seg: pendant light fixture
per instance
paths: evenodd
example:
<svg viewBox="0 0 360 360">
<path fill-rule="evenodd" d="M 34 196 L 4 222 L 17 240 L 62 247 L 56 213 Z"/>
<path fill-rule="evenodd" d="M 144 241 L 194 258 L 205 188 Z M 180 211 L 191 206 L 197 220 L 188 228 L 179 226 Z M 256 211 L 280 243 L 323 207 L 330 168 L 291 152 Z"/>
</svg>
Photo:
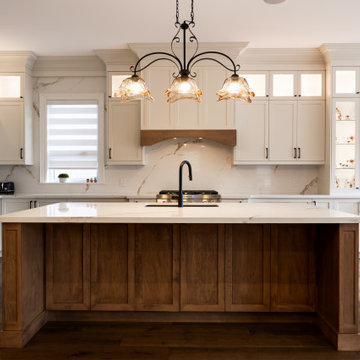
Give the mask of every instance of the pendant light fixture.
<svg viewBox="0 0 360 360">
<path fill-rule="evenodd" d="M 188 99 L 201 102 L 202 91 L 199 89 L 195 80 L 197 74 L 192 71 L 194 65 L 202 61 L 213 61 L 233 73 L 230 77 L 225 80 L 222 89 L 217 92 L 218 97 L 218 101 L 233 99 L 238 99 L 250 103 L 255 94 L 251 92 L 248 84 L 246 80 L 237 74 L 241 66 L 237 64 L 227 55 L 221 52 L 213 51 L 198 52 L 199 44 L 197 39 L 192 30 L 195 26 L 194 17 L 194 0 L 191 0 L 191 12 L 190 16 L 191 20 L 186 20 L 181 23 L 179 21 L 179 0 L 176 0 L 176 18 L 175 27 L 177 31 L 170 44 L 171 52 L 152 52 L 143 56 L 136 62 L 135 66 L 131 66 L 130 69 L 134 74 L 130 77 L 125 79 L 121 84 L 118 91 L 121 102 L 126 102 L 143 98 L 153 102 L 154 100 L 144 80 L 137 75 L 156 62 L 164 60 L 172 62 L 176 67 L 178 71 L 173 74 L 174 79 L 169 89 L 165 92 L 168 102 L 172 103 L 179 100 Z M 182 37 L 183 47 L 182 60 L 178 57 L 174 50 L 174 43 L 182 42 L 179 35 L 182 30 Z M 187 42 L 196 44 L 194 54 L 187 61 Z M 149 58 L 149 62 L 141 68 L 140 64 L 143 60 Z M 219 57 L 225 58 L 226 64 L 219 60 Z"/>
</svg>

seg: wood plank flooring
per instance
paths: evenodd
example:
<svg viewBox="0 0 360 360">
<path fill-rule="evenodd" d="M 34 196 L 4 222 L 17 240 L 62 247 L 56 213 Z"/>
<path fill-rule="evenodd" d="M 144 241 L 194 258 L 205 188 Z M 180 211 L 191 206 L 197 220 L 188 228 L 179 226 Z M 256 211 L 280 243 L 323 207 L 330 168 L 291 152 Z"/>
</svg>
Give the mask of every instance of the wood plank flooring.
<svg viewBox="0 0 360 360">
<path fill-rule="evenodd" d="M 70 359 L 101 360 L 119 359 L 124 360 L 132 359 L 141 360 L 268 360 L 345 360 L 360 359 L 360 352 L 336 352 L 320 332 L 316 326 L 311 324 L 175 324 L 138 324 L 130 323 L 126 324 L 112 323 L 59 323 L 49 322 L 32 340 L 24 349 L 0 349 L 0 359 L 13 360 L 61 360 Z"/>
</svg>

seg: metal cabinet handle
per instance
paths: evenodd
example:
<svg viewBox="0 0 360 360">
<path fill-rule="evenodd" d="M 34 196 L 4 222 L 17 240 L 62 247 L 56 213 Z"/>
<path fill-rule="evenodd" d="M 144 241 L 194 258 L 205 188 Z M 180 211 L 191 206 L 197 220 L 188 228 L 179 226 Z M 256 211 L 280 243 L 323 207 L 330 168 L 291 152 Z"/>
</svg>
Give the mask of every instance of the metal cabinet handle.
<svg viewBox="0 0 360 360">
<path fill-rule="evenodd" d="M 109 148 L 109 159 L 112 159 L 112 148 Z"/>
<path fill-rule="evenodd" d="M 297 149 L 298 148 L 294 147 L 294 159 L 298 158 L 297 157 Z"/>
<path fill-rule="evenodd" d="M 36 199 L 34 202 L 34 208 L 37 208 L 38 206 L 38 202 Z"/>
<path fill-rule="evenodd" d="M 269 149 L 267 146 L 265 149 L 265 158 L 268 159 L 269 159 Z"/>
<path fill-rule="evenodd" d="M 301 157 L 301 149 L 299 146 L 298 151 L 298 159 L 302 158 Z"/>
<path fill-rule="evenodd" d="M 20 159 L 23 159 L 23 148 L 20 148 Z"/>
<path fill-rule="evenodd" d="M 30 209 L 34 208 L 33 207 L 33 200 L 31 200 L 30 203 Z"/>
</svg>

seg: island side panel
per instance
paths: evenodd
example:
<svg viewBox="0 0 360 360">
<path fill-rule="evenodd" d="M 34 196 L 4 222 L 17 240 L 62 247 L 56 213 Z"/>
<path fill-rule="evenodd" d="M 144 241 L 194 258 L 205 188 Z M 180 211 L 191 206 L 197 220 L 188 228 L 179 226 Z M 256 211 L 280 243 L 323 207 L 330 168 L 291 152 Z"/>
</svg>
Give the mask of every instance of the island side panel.
<svg viewBox="0 0 360 360">
<path fill-rule="evenodd" d="M 270 311 L 270 225 L 248 224 L 233 224 L 226 226 L 225 259 L 225 297 L 226 311 L 255 312 L 266 312 Z"/>
<path fill-rule="evenodd" d="M 358 224 L 351 224 L 325 225 L 319 226 L 319 234 L 318 279 L 318 313 L 320 326 L 325 335 L 331 340 L 338 350 L 360 350 L 360 337 L 358 334 L 358 236 Z"/>
<path fill-rule="evenodd" d="M 3 262 L 2 266 L 3 302 L 2 316 L 3 318 L 3 332 L 0 333 L 0 345 L 4 347 L 21 347 L 47 322 L 47 316 L 44 301 L 44 226 L 41 224 L 3 224 Z"/>
</svg>

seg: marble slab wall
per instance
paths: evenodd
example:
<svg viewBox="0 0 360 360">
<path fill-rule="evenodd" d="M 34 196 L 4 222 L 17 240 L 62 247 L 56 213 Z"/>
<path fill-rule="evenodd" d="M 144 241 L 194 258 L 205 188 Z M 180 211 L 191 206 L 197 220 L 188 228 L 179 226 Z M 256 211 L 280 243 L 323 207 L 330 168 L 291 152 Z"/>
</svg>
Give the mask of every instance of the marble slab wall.
<svg viewBox="0 0 360 360">
<path fill-rule="evenodd" d="M 231 195 L 238 196 L 254 194 L 318 194 L 319 167 L 315 166 L 236 166 L 232 165 L 232 149 L 206 140 L 201 141 L 192 139 L 170 140 L 146 148 L 146 166 L 111 166 L 105 168 L 105 184 L 43 184 L 39 182 L 40 176 L 40 126 L 39 105 L 39 93 L 105 93 L 106 82 L 104 77 L 64 77 L 50 78 L 33 78 L 34 97 L 33 101 L 34 143 L 34 166 L 0 166 L 0 181 L 14 181 L 17 193 L 41 194 L 87 194 L 154 195 L 161 189 L 173 189 L 178 187 L 178 167 L 181 161 L 185 159 L 191 162 L 193 169 L 193 182 L 184 181 L 184 188 L 191 189 L 212 189 L 217 190 L 223 195 Z"/>
</svg>

